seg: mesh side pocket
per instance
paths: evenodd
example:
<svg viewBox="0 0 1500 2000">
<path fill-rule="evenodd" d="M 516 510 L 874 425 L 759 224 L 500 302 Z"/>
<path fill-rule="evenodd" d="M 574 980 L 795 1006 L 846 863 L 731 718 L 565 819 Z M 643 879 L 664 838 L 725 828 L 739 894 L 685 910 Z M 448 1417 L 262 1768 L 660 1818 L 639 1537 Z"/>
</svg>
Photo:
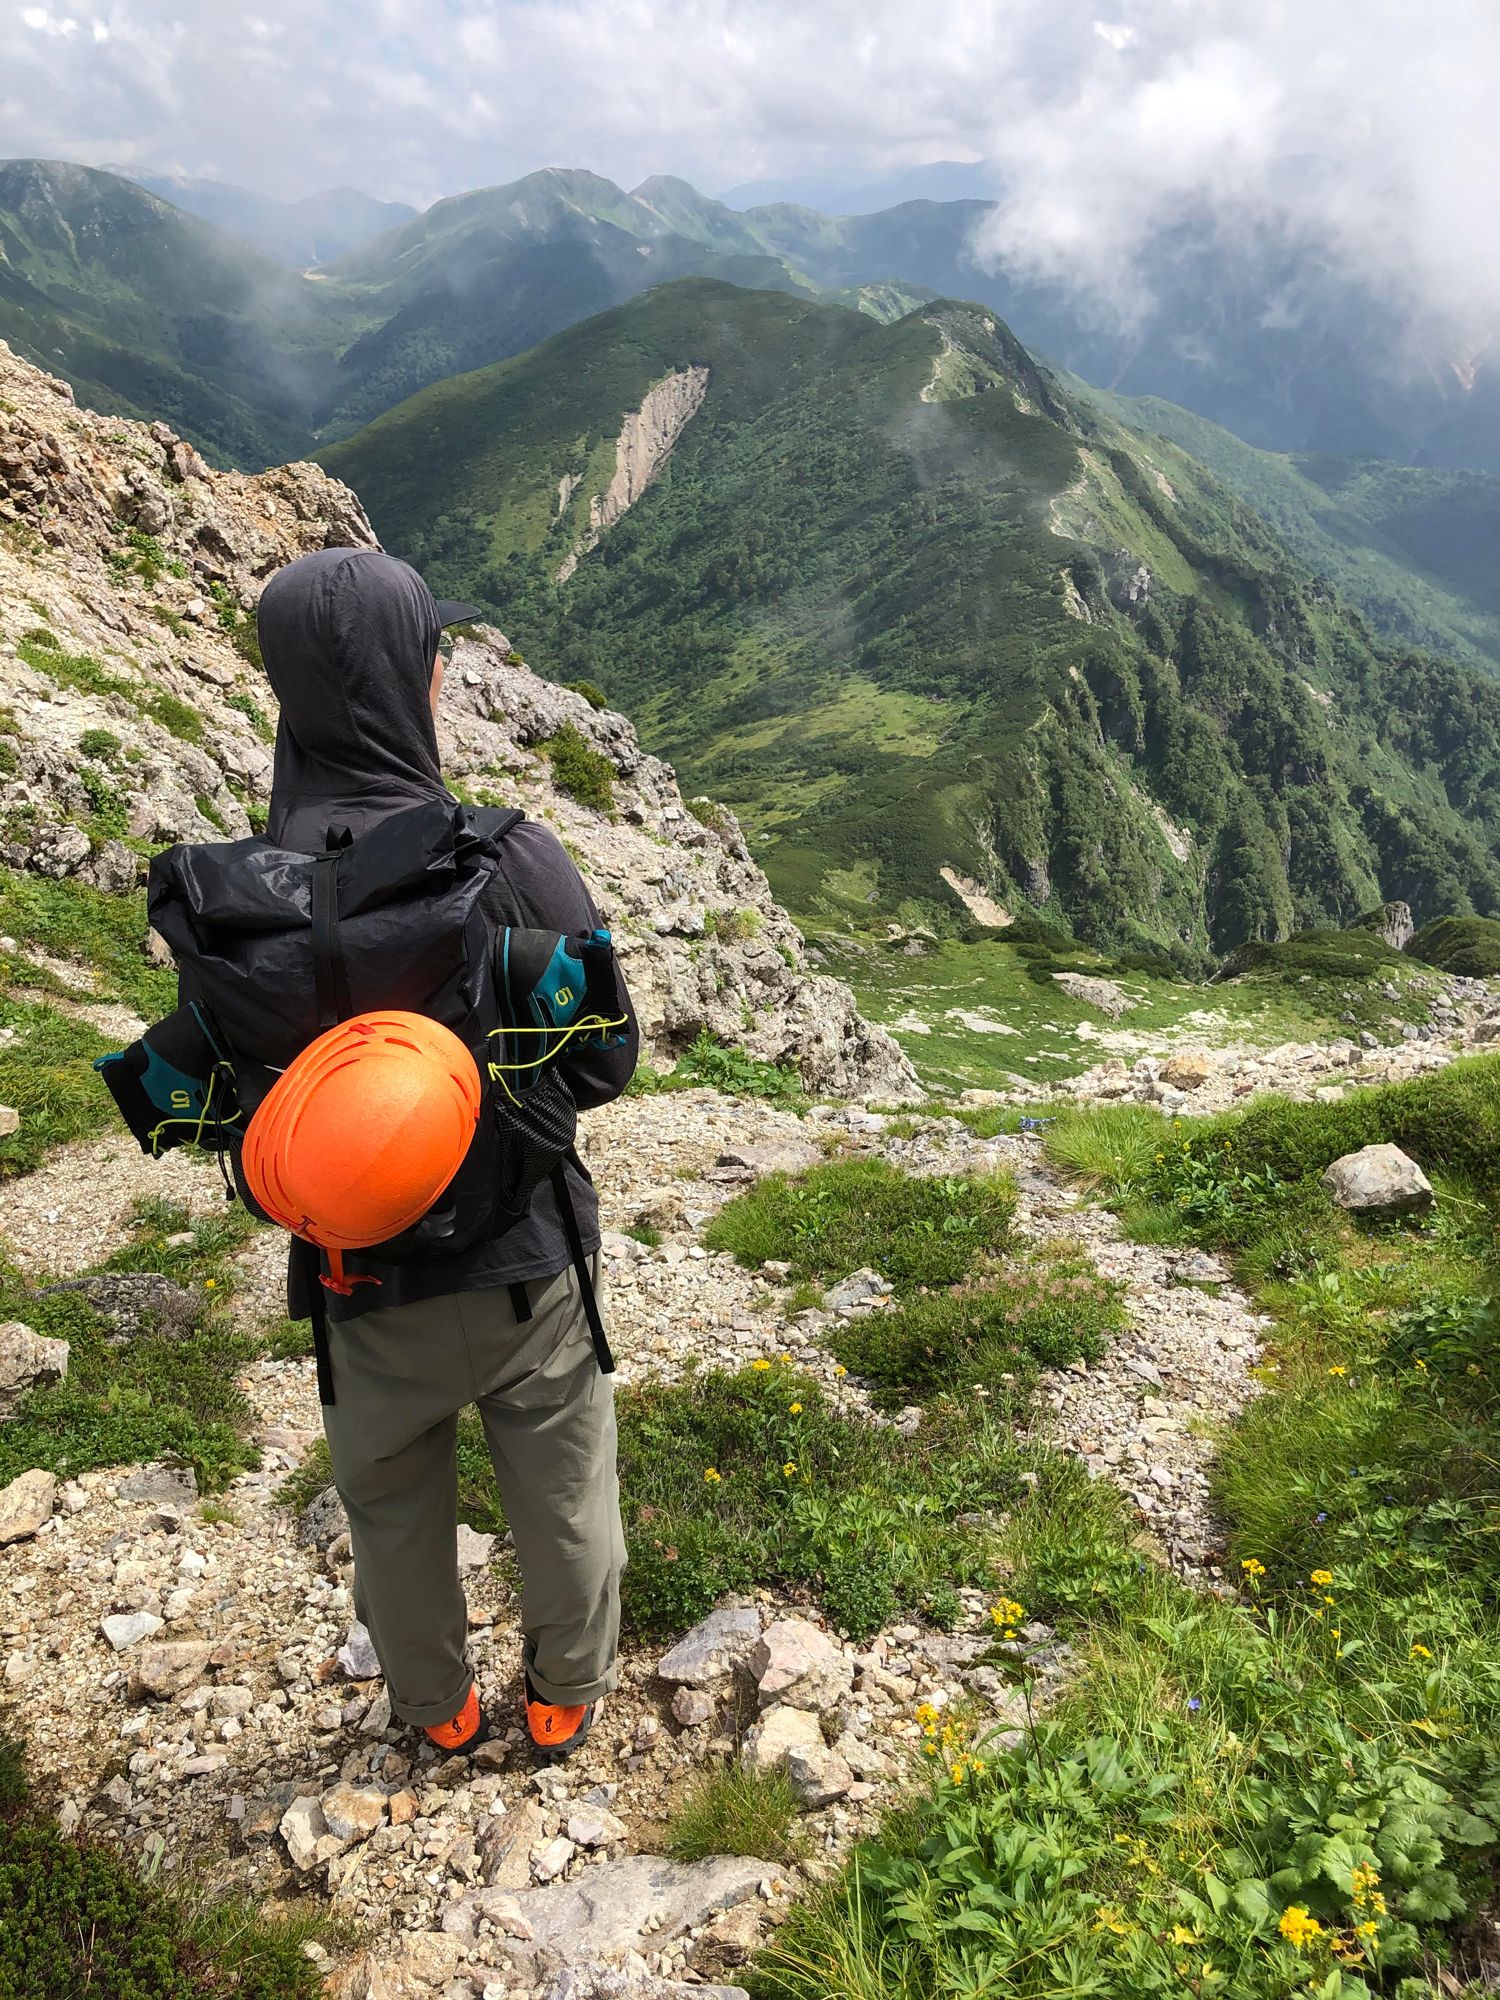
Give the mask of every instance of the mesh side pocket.
<svg viewBox="0 0 1500 2000">
<path fill-rule="evenodd" d="M 546 1180 L 574 1142 L 577 1126 L 577 1108 L 568 1086 L 554 1069 L 548 1071 L 514 1103 L 497 1091 L 494 1098 L 498 1143 L 497 1206 L 517 1214 L 523 1211 L 537 1187 Z"/>
</svg>

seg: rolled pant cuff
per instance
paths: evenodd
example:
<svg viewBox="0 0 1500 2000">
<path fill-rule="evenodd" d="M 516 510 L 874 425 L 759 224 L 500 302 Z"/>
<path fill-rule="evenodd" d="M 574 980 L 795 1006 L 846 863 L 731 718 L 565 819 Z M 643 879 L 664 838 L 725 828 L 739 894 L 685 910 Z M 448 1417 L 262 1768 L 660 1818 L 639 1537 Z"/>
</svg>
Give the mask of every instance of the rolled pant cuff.
<svg viewBox="0 0 1500 2000">
<path fill-rule="evenodd" d="M 438 1726 L 454 1719 L 463 1707 L 474 1683 L 472 1674 L 466 1674 L 456 1695 L 441 1703 L 415 1704 L 391 1698 L 392 1712 L 404 1721 L 418 1727 Z"/>
<path fill-rule="evenodd" d="M 618 1668 L 613 1663 L 603 1677 L 594 1681 L 568 1686 L 550 1681 L 536 1670 L 535 1666 L 528 1662 L 526 1672 L 533 1691 L 545 1701 L 556 1706 L 576 1706 L 589 1704 L 616 1690 L 619 1681 Z"/>
</svg>

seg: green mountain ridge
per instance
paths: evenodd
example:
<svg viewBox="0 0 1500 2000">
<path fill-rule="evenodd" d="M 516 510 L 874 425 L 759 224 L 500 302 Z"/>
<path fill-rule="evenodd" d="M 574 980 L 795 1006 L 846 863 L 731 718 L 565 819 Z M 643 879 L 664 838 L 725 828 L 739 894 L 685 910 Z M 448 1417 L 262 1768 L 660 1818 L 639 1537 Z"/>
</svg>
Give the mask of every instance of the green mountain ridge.
<svg viewBox="0 0 1500 2000">
<path fill-rule="evenodd" d="M 1152 945 L 1195 967 L 1244 940 L 1345 921 L 1391 897 L 1433 915 L 1500 912 L 1500 689 L 1451 666 L 1383 646 L 1250 510 L 1176 448 L 1127 429 L 1042 367 L 984 307 L 939 300 L 885 326 L 859 312 L 692 279 L 658 288 L 508 362 L 436 385 L 321 457 L 359 491 L 386 543 L 420 564 L 436 586 L 486 602 L 554 677 L 596 681 L 686 778 L 742 814 L 780 897 L 812 921 L 971 922 L 952 880 L 974 882 L 1012 913 L 1039 912 L 1097 942 Z M 560 585 L 555 579 L 614 474 L 622 423 L 656 385 L 690 368 L 708 370 L 708 390 L 655 481 Z"/>
<path fill-rule="evenodd" d="M 1215 474 L 1230 490 L 1260 513 L 1302 561 L 1324 575 L 1386 635 L 1495 672 L 1500 659 L 1500 479 L 1488 473 L 1405 466 L 1381 459 L 1264 452 L 1189 410 L 1150 397 L 1121 397 L 1074 381 L 1069 386 L 1130 426 L 1165 437 Z"/>
</svg>

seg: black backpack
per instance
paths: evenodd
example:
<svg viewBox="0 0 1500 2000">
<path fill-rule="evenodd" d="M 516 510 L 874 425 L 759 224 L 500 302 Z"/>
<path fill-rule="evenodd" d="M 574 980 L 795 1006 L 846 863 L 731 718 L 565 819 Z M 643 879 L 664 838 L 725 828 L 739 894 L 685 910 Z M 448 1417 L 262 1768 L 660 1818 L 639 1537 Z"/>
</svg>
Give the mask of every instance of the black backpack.
<svg viewBox="0 0 1500 2000">
<path fill-rule="evenodd" d="M 408 1263 L 453 1256 L 501 1234 L 524 1216 L 537 1186 L 552 1179 L 602 1368 L 613 1370 L 564 1173 L 576 1134 L 576 1107 L 556 1058 L 578 1038 L 619 1039 L 613 954 L 607 932 L 570 937 L 516 927 L 496 933 L 480 905 L 502 867 L 501 844 L 523 815 L 515 810 L 463 808 L 436 798 L 391 815 L 357 838 L 331 835 L 327 852 L 313 856 L 257 839 L 175 846 L 152 860 L 147 915 L 179 965 L 181 1006 L 138 1043 L 98 1065 L 128 1122 L 148 1152 L 191 1141 L 216 1149 L 238 1195 L 260 1215 L 238 1165 L 243 1128 L 282 1070 L 323 1030 L 367 1009 L 403 1009 L 437 1019 L 466 1043 L 486 1084 L 486 1103 L 464 1163 L 434 1209 L 406 1232 L 372 1249 L 382 1263 Z M 319 1285 L 310 1286 L 322 1400 L 331 1402 Z"/>
</svg>

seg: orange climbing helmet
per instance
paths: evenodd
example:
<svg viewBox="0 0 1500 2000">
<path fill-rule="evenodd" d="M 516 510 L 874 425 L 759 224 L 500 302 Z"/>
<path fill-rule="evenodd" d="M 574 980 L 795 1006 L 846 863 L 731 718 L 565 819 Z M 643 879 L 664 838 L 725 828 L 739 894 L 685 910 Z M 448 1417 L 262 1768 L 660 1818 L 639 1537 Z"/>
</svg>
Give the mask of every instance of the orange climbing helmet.
<svg viewBox="0 0 1500 2000">
<path fill-rule="evenodd" d="M 249 1191 L 267 1217 L 328 1253 L 330 1288 L 348 1291 L 341 1253 L 383 1244 L 420 1221 L 457 1174 L 473 1138 L 483 1100 L 475 1058 L 453 1031 L 427 1016 L 392 1010 L 359 1014 L 318 1035 L 287 1067 L 252 1116 L 245 1135 L 241 1165 Z"/>
</svg>

